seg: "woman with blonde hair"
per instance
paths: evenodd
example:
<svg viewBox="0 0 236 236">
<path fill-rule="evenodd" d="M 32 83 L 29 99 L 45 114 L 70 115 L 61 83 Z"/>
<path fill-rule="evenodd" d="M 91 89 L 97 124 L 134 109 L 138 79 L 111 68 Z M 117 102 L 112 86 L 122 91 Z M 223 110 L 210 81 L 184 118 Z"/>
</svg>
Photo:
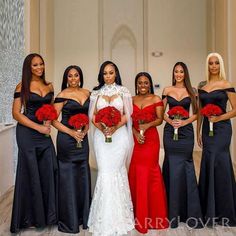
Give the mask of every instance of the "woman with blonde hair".
<svg viewBox="0 0 236 236">
<path fill-rule="evenodd" d="M 226 79 L 223 60 L 221 56 L 217 53 L 211 53 L 207 56 L 206 63 L 206 81 L 199 89 L 199 102 L 200 108 L 206 108 L 207 105 L 216 105 L 221 112 L 221 115 L 215 115 L 203 118 L 200 112 L 198 117 L 197 132 L 198 144 L 203 149 L 200 173 L 199 185 L 200 201 L 201 199 L 202 210 L 206 225 L 211 226 L 217 224 L 229 226 L 236 226 L 236 189 L 235 180 L 230 153 L 230 146 L 232 134 L 232 128 L 230 119 L 236 116 L 236 95 L 235 90 L 232 86 Z M 230 101 L 231 110 L 227 111 L 227 102 Z M 209 124 L 213 122 L 213 134 Z M 202 133 L 200 131 L 202 125 Z M 210 109 L 207 110 L 211 113 Z"/>
</svg>

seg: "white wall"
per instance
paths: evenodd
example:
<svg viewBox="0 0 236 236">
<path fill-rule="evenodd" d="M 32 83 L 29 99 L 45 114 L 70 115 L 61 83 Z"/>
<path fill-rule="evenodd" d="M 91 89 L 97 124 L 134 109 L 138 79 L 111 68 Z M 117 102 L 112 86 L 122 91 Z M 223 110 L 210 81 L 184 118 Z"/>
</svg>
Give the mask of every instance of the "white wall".
<svg viewBox="0 0 236 236">
<path fill-rule="evenodd" d="M 1 175 L 0 182 L 0 198 L 14 183 L 14 149 L 15 129 L 15 125 L 13 125 L 6 127 L 4 126 L 0 127 L 0 171 Z"/>
<path fill-rule="evenodd" d="M 161 89 L 171 84 L 172 71 L 173 65 L 178 61 L 184 61 L 188 66 L 193 86 L 197 86 L 200 81 L 204 79 L 206 48 L 207 37 L 206 32 L 206 5 L 205 0 L 183 0 L 179 1 L 171 0 L 148 0 L 148 7 L 148 68 L 156 82 L 161 83 Z M 152 57 L 151 52 L 159 51 L 163 52 L 163 57 Z"/>
<path fill-rule="evenodd" d="M 55 71 L 54 72 L 54 85 L 56 93 L 60 90 L 63 73 L 66 67 L 72 64 L 78 65 L 82 68 L 84 75 L 84 87 L 92 89 L 96 84 L 98 69 L 98 19 L 98 1 L 90 0 L 82 0 L 78 1 L 72 0 L 56 0 L 54 3 L 54 64 Z"/>
<path fill-rule="evenodd" d="M 132 31 L 138 46 L 137 55 L 141 60 L 137 64 L 137 72 L 144 69 L 144 63 L 143 55 L 147 53 L 147 65 L 146 69 L 151 73 L 156 83 L 161 83 L 161 89 L 171 83 L 171 71 L 174 63 L 179 60 L 186 62 L 189 68 L 192 81 L 195 86 L 204 78 L 204 65 L 206 53 L 206 5 L 205 0 L 182 0 L 180 1 L 166 0 L 130 1 L 84 0 L 77 1 L 73 0 L 58 0 L 54 1 L 55 9 L 54 23 L 55 31 L 54 37 L 55 65 L 55 77 L 54 81 L 56 89 L 59 89 L 63 72 L 65 67 L 70 64 L 77 64 L 81 66 L 85 75 L 85 86 L 92 88 L 96 83 L 97 76 L 99 65 L 102 60 L 112 59 L 119 63 L 116 58 L 112 58 L 111 52 L 109 47 L 112 42 L 115 32 L 121 25 L 126 26 Z M 124 77 L 124 83 L 129 87 L 133 87 L 133 79 Z M 164 55 L 158 58 L 151 56 L 152 51 L 162 51 Z M 127 47 L 127 42 L 124 40 L 119 42 Z M 144 52 L 143 46 L 146 42 L 147 52 Z M 146 8 L 142 9 L 139 8 L 146 5 Z M 128 59 L 125 63 L 129 64 Z M 120 73 L 126 73 L 124 70 Z"/>
<path fill-rule="evenodd" d="M 228 35 L 227 44 L 228 42 L 228 75 L 229 81 L 234 85 L 232 86 L 236 87 L 236 76 L 235 78 L 236 72 L 236 43 L 235 45 L 236 39 L 236 30 L 235 26 L 236 18 L 235 12 L 236 6 L 236 1 L 234 0 L 229 0 L 228 3 L 228 9 L 227 7 L 228 12 L 227 17 L 228 15 L 228 25 L 227 29 Z M 234 131 L 233 133 L 232 144 L 231 143 L 232 151 L 232 159 L 234 164 L 235 170 L 235 174 L 236 172 L 236 135 Z M 235 131 L 236 129 L 236 120 L 234 117 L 233 124 L 233 130 Z"/>
<path fill-rule="evenodd" d="M 205 59 L 207 51 L 207 36 L 206 25 L 207 21 L 206 16 L 206 4 L 205 0 L 183 0 L 179 1 L 169 0 L 149 0 L 147 5 L 148 11 L 148 36 L 147 40 L 148 44 L 147 46 L 148 50 L 148 70 L 151 74 L 155 84 L 160 84 L 160 89 L 156 89 L 156 93 L 161 96 L 163 88 L 172 84 L 172 71 L 174 64 L 178 61 L 182 61 L 187 64 L 189 70 L 192 86 L 197 87 L 198 83 L 204 79 L 205 63 Z M 151 52 L 162 52 L 164 56 L 158 57 L 153 57 Z M 162 126 L 158 128 L 162 141 L 164 122 Z M 195 148 L 198 149 L 198 147 L 195 143 Z"/>
<path fill-rule="evenodd" d="M 55 61 L 54 66 L 54 85 L 57 93 L 60 89 L 62 75 L 65 67 L 71 64 L 78 64 L 82 69 L 84 73 L 85 83 L 84 87 L 91 89 L 97 84 L 97 76 L 100 63 L 104 60 L 112 60 L 117 63 L 123 76 L 123 84 L 129 88 L 134 95 L 134 78 L 135 74 L 142 70 L 146 70 L 151 73 L 155 84 L 160 84 L 160 89 L 156 90 L 157 94 L 161 95 L 163 87 L 171 85 L 172 67 L 178 61 L 184 61 L 188 66 L 193 86 L 197 86 L 200 81 L 204 79 L 204 71 L 205 59 L 207 52 L 207 28 L 206 10 L 207 6 L 205 0 L 151 0 L 147 1 L 143 0 L 122 0 L 118 1 L 112 0 L 82 0 L 78 1 L 72 0 L 56 0 L 54 3 L 54 57 Z M 153 57 L 151 53 L 157 51 L 163 52 L 163 56 L 159 57 Z M 162 127 L 159 127 L 160 134 L 162 138 Z M 115 48 L 113 44 L 116 40 Z M 119 36 L 119 28 L 121 32 Z"/>
</svg>

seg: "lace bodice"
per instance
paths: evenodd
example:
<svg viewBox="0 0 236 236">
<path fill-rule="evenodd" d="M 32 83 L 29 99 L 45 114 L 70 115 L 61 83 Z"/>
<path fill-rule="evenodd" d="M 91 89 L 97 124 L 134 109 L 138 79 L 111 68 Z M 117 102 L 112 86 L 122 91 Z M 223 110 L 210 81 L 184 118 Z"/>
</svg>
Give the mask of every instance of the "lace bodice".
<svg viewBox="0 0 236 236">
<path fill-rule="evenodd" d="M 103 96 L 99 96 L 97 102 L 97 110 L 99 110 L 105 107 L 109 106 L 113 106 L 118 109 L 121 113 L 122 115 L 123 113 L 123 101 L 121 97 L 122 96 L 118 96 L 110 100 L 112 101 L 108 102 Z"/>
<path fill-rule="evenodd" d="M 97 90 L 93 90 L 91 95 L 91 99 L 96 98 L 96 97 L 101 95 L 110 96 L 110 97 L 116 95 L 116 94 L 122 96 L 120 97 L 128 96 L 126 97 L 131 97 L 131 95 L 127 88 L 123 86 L 119 85 L 118 85 L 115 83 L 114 83 L 110 85 L 106 85 L 106 84 L 101 87 L 101 89 Z"/>
</svg>

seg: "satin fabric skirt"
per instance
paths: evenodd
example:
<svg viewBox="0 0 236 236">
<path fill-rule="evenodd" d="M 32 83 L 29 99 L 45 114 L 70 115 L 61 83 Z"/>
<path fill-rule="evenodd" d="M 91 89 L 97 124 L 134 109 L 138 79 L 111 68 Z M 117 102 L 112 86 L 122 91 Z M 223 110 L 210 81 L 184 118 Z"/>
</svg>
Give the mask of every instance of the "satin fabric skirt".
<svg viewBox="0 0 236 236">
<path fill-rule="evenodd" d="M 56 198 L 58 170 L 55 151 L 51 138 L 34 130 L 19 124 L 18 123 L 16 130 L 16 136 L 18 147 L 18 160 L 16 178 L 14 196 L 12 215 L 11 225 L 10 229 L 12 233 L 18 233 L 22 228 L 35 227 L 43 227 L 47 225 L 52 225 L 57 223 Z"/>
<path fill-rule="evenodd" d="M 88 139 L 86 135 L 82 143 L 82 148 L 77 148 L 77 144 L 75 139 L 68 135 L 62 132 L 58 132 L 57 141 L 57 145 L 59 165 L 59 176 L 58 199 L 58 230 L 63 232 L 70 233 L 77 233 L 81 230 L 79 228 L 81 224 L 84 230 L 87 228 L 87 224 L 91 199 L 91 182 L 89 162 L 89 150 Z"/>
<path fill-rule="evenodd" d="M 203 148 L 199 183 L 199 187 L 202 209 L 206 225 L 212 226 L 217 223 L 218 224 L 228 226 L 236 226 L 236 186 L 230 153 L 230 146 L 232 134 L 232 129 L 230 120 L 221 121 L 213 124 L 214 136 L 209 136 L 209 123 L 207 119 L 204 119 L 202 133 Z"/>
<path fill-rule="evenodd" d="M 202 220 L 202 216 L 197 182 L 195 172 L 193 160 L 193 156 L 194 138 L 193 128 L 192 124 L 182 127 L 178 129 L 178 140 L 173 140 L 174 128 L 166 122 L 164 129 L 164 144 L 165 156 L 163 166 L 163 175 L 166 187 L 168 203 L 168 215 L 171 227 L 174 228 L 178 227 L 179 222 L 184 222 L 188 224 L 188 226 L 195 228 L 203 227 Z"/>
<path fill-rule="evenodd" d="M 139 232 L 143 233 L 147 233 L 149 229 L 161 229 L 168 228 L 167 211 L 167 206 L 166 193 L 161 171 L 159 164 L 159 153 L 160 147 L 159 136 L 156 127 L 152 127 L 145 131 L 145 144 L 139 144 L 134 136 L 135 144 L 129 170 L 129 182 L 130 186 L 133 205 L 134 205 L 135 227 Z"/>
</svg>

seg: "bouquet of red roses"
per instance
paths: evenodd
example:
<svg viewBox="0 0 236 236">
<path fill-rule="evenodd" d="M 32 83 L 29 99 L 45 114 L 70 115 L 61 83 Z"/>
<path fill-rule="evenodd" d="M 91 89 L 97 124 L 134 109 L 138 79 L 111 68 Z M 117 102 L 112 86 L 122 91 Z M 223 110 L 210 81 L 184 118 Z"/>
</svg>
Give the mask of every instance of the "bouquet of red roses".
<svg viewBox="0 0 236 236">
<path fill-rule="evenodd" d="M 186 110 L 181 106 L 175 106 L 171 108 L 167 113 L 168 115 L 174 119 L 178 119 L 180 120 L 184 118 L 188 118 L 189 116 L 189 112 Z M 174 128 L 174 133 L 173 140 L 178 140 L 178 128 Z"/>
<path fill-rule="evenodd" d="M 97 124 L 99 121 L 106 130 L 109 127 L 116 126 L 121 120 L 121 114 L 119 110 L 118 110 L 113 106 L 107 106 L 107 107 L 100 109 L 97 113 L 95 117 L 95 121 Z M 112 138 L 110 135 L 105 137 L 105 142 L 112 142 Z"/>
<path fill-rule="evenodd" d="M 133 121 L 134 127 L 136 127 L 140 125 L 141 124 L 149 123 L 150 122 L 154 120 L 156 118 L 151 114 L 149 113 L 142 110 L 142 109 L 137 112 L 133 113 L 131 116 Z M 144 135 L 144 131 L 143 130 L 139 128 L 139 132 L 142 136 Z"/>
<path fill-rule="evenodd" d="M 49 104 L 45 104 L 37 110 L 35 114 L 36 118 L 45 125 L 46 125 L 47 120 L 48 121 L 52 121 L 56 119 L 57 119 L 58 115 L 57 116 L 57 112 L 53 105 Z M 51 136 L 46 134 L 45 136 L 47 137 Z"/>
<path fill-rule="evenodd" d="M 223 113 L 222 109 L 218 106 L 213 104 L 208 104 L 202 108 L 200 112 L 201 112 L 201 116 L 202 115 L 209 118 L 209 117 L 214 116 L 218 116 L 222 114 Z M 209 136 L 213 136 L 214 135 L 213 130 L 213 122 L 209 122 Z"/>
<path fill-rule="evenodd" d="M 78 131 L 81 132 L 82 132 L 83 128 L 87 125 L 89 124 L 89 119 L 87 115 L 85 114 L 80 113 L 75 115 L 74 115 L 69 118 L 68 124 Z M 76 147 L 78 148 L 82 148 L 82 142 L 80 141 L 79 143 L 78 141 Z"/>
</svg>

